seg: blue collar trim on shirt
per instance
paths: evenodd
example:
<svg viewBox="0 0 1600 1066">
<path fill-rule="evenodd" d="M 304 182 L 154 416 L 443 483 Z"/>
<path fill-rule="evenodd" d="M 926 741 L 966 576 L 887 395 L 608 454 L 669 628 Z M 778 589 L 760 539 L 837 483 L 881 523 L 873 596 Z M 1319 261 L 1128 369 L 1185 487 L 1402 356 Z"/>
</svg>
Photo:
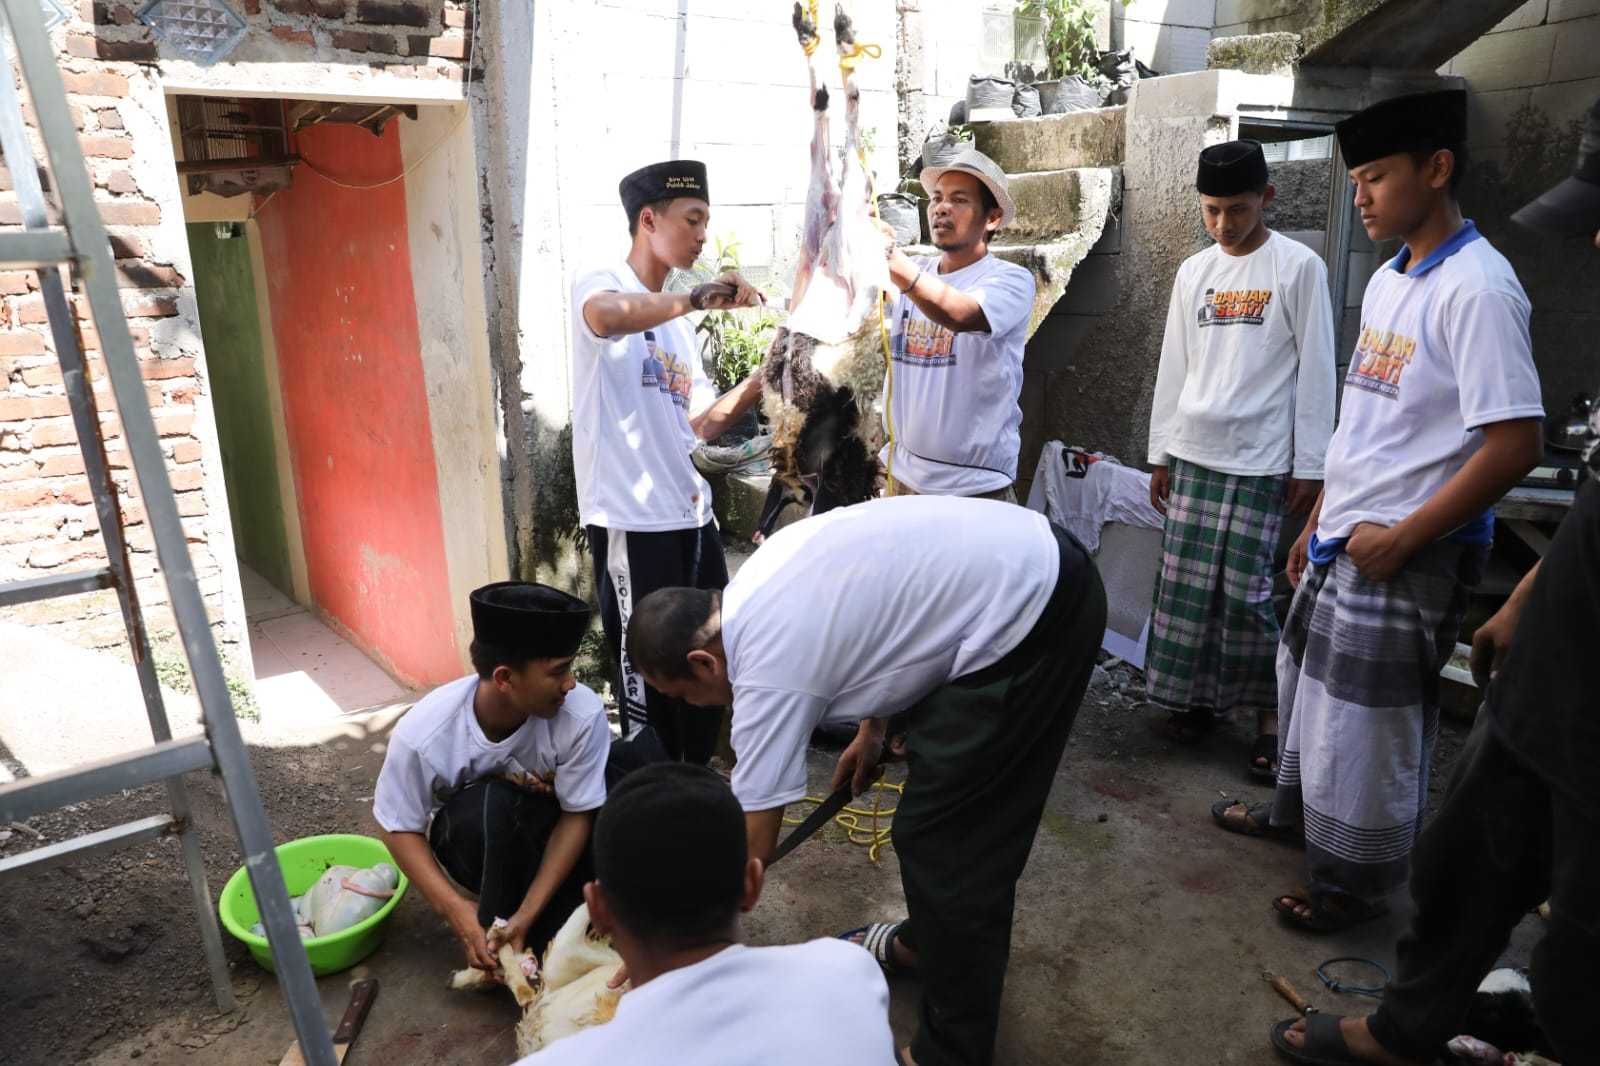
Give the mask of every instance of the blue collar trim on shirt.
<svg viewBox="0 0 1600 1066">
<path fill-rule="evenodd" d="M 1430 253 L 1414 268 L 1408 271 L 1406 267 L 1410 254 L 1409 248 L 1402 246 L 1400 252 L 1385 265 L 1407 277 L 1414 278 L 1421 277 L 1465 246 L 1481 236 L 1473 221 L 1469 219 L 1442 244 Z"/>
</svg>

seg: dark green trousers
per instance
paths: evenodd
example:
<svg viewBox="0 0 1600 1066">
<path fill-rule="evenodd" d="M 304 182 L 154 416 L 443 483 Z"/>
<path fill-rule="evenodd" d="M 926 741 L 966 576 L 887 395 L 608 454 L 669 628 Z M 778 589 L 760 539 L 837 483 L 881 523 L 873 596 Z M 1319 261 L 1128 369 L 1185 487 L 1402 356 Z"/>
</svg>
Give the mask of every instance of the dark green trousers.
<svg viewBox="0 0 1600 1066">
<path fill-rule="evenodd" d="M 1061 554 L 1060 577 L 1041 617 L 1025 639 L 997 663 L 939 688 L 907 712 L 908 780 L 891 829 L 910 917 L 899 936 L 918 953 L 924 991 L 912 1054 L 921 1066 L 986 1066 L 991 1063 L 1008 958 L 1016 883 L 1025 867 L 1067 738 L 1087 685 L 1105 629 L 1105 592 L 1089 555 L 1066 533 L 1057 531 Z"/>
</svg>

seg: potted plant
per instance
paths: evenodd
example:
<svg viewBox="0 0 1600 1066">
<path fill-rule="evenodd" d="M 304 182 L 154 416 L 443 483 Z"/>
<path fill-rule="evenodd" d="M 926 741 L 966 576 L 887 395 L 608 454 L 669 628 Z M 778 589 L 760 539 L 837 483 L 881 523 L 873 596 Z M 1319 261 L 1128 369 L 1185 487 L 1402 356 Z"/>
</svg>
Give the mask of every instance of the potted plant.
<svg viewBox="0 0 1600 1066">
<path fill-rule="evenodd" d="M 1095 36 L 1096 5 L 1090 0 L 1018 0 L 1016 14 L 1018 21 L 1041 27 L 1048 80 L 1037 82 L 1042 113 L 1049 115 L 1101 106 L 1104 93 L 1098 82 L 1097 62 L 1098 52 Z"/>
</svg>

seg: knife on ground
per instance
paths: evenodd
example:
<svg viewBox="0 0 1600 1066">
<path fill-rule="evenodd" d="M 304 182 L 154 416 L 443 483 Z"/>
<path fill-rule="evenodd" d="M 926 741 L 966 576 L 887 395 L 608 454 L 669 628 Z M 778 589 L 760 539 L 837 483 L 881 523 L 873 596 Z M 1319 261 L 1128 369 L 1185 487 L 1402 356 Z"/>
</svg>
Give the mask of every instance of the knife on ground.
<svg viewBox="0 0 1600 1066">
<path fill-rule="evenodd" d="M 377 979 L 363 979 L 352 983 L 350 1001 L 333 1035 L 332 1040 L 336 1061 L 342 1064 L 360 1031 L 380 988 Z M 306 1066 L 298 1039 L 287 1051 L 279 1066 Z"/>
</svg>

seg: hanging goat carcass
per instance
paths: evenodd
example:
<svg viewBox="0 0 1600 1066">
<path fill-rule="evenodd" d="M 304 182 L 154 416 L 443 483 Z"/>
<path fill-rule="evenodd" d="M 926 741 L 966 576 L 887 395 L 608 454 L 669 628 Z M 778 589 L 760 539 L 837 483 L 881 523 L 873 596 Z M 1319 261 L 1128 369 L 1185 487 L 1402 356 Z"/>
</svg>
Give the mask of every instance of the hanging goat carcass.
<svg viewBox="0 0 1600 1066">
<path fill-rule="evenodd" d="M 816 512 L 868 499 L 875 494 L 881 427 L 872 406 L 886 375 L 881 297 L 885 270 L 884 239 L 872 214 L 870 181 L 861 156 L 859 128 L 860 94 L 853 69 L 862 56 L 877 55 L 877 48 L 856 42 L 852 22 L 842 5 L 835 12 L 834 27 L 845 98 L 846 133 L 836 172 L 829 139 L 829 92 L 819 79 L 816 53 L 819 40 L 815 0 L 806 9 L 796 2 L 792 20 L 809 67 L 809 102 L 814 112 L 811 166 L 800 251 L 787 324 L 777 332 L 763 363 L 763 407 L 771 428 L 776 479 L 761 526 L 766 533 L 775 523 L 786 485 Z"/>
</svg>

